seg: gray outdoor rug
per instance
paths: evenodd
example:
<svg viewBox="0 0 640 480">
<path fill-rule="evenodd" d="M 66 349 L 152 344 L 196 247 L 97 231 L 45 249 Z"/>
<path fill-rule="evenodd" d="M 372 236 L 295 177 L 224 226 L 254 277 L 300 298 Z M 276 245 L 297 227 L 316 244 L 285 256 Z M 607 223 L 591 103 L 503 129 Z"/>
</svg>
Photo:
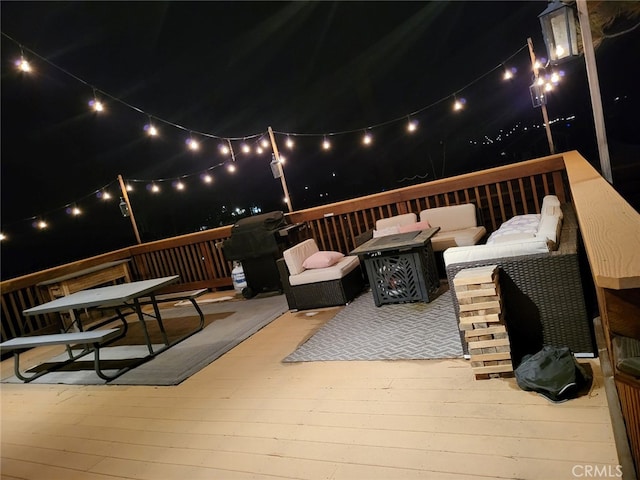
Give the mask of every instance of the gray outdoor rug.
<svg viewBox="0 0 640 480">
<path fill-rule="evenodd" d="M 449 291 L 446 291 L 429 303 L 421 302 L 375 306 L 372 293 L 368 292 L 361 295 L 343 309 L 295 351 L 282 361 L 287 362 L 361 360 L 389 360 L 459 358 L 463 356 L 457 321 Z"/>
<path fill-rule="evenodd" d="M 254 299 L 200 304 L 208 324 L 204 329 L 108 383 L 121 385 L 176 385 L 200 370 L 287 311 L 288 305 L 284 295 L 272 295 Z M 52 383 L 82 385 L 94 385 L 107 383 L 98 377 L 93 369 L 92 355 L 88 355 L 70 365 L 81 362 L 82 369 L 69 371 L 60 370 L 43 375 L 31 383 Z M 118 359 L 118 365 L 122 364 L 121 359 L 142 357 L 148 352 L 146 346 L 138 345 L 122 345 L 100 348 L 100 360 Z M 173 319 L 196 322 L 193 307 L 189 305 L 161 309 L 163 320 L 168 330 Z M 23 383 L 13 375 L 1 381 L 9 383 Z M 57 361 L 68 358 L 65 353 L 50 360 Z M 107 374 L 115 372 L 105 368 Z"/>
</svg>

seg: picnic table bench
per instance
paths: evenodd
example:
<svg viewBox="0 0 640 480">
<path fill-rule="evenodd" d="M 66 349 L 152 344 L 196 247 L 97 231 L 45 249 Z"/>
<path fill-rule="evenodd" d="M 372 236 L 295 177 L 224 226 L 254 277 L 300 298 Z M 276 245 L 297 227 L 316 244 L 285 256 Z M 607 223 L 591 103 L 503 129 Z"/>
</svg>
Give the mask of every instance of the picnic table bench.
<svg viewBox="0 0 640 480">
<path fill-rule="evenodd" d="M 17 378 L 25 382 L 29 382 L 47 373 L 57 370 L 70 363 L 90 353 L 94 353 L 94 368 L 98 376 L 106 380 L 110 380 L 118 376 L 122 372 L 118 371 L 115 375 L 107 375 L 102 370 L 99 353 L 100 347 L 116 340 L 122 336 L 119 328 L 99 330 L 92 331 L 42 335 L 27 337 L 17 337 L 6 341 L 0 344 L 0 349 L 13 350 L 14 360 L 14 372 Z M 70 358 L 62 362 L 57 362 L 53 365 L 29 376 L 20 372 L 20 355 L 23 350 L 35 347 L 51 345 L 67 345 Z M 70 345 L 85 345 L 83 351 L 77 355 L 71 354 Z"/>
<path fill-rule="evenodd" d="M 55 334 L 18 337 L 6 341 L 0 344 L 0 349 L 13 350 L 14 358 L 14 370 L 16 377 L 27 383 L 45 374 L 56 370 L 90 353 L 94 353 L 94 369 L 99 377 L 108 381 L 113 379 L 137 365 L 149 359 L 173 345 L 196 333 L 204 328 L 204 315 L 196 299 L 206 293 L 208 289 L 193 290 L 155 295 L 151 294 L 133 298 L 133 303 L 126 301 L 111 303 L 107 302 L 104 306 L 99 303 L 93 305 L 99 308 L 115 308 L 116 315 L 99 321 L 91 325 L 84 331 L 82 325 L 78 322 L 80 331 Z M 150 355 L 141 359 L 133 359 L 132 364 L 118 370 L 115 374 L 111 375 L 104 373 L 100 360 L 99 349 L 127 335 L 128 323 L 121 308 L 130 308 L 138 314 L 138 318 L 142 323 Z M 199 316 L 199 324 L 194 330 L 175 340 L 170 342 L 167 336 L 158 307 L 159 303 L 175 302 L 178 301 L 190 301 Z M 66 345 L 69 359 L 59 362 L 30 376 L 20 372 L 19 365 L 19 355 L 26 349 L 49 345 Z M 165 347 L 159 351 L 154 352 L 143 317 L 145 314 L 155 318 L 163 336 Z M 122 328 L 99 329 L 117 320 L 122 323 Z M 71 351 L 71 345 L 86 345 L 81 353 L 76 355 Z M 154 315 L 143 312 L 141 307 L 147 305 L 153 305 Z"/>
</svg>

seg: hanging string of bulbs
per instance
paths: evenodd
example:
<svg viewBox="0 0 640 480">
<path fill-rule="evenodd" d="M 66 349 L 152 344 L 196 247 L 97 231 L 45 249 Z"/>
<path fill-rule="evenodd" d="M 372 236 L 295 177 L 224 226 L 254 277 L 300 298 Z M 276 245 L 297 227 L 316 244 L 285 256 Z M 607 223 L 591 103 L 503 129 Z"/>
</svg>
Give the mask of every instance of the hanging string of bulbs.
<svg viewBox="0 0 640 480">
<path fill-rule="evenodd" d="M 14 64 L 19 71 L 28 75 L 35 70 L 25 53 L 44 62 L 91 89 L 93 95 L 87 106 L 100 115 L 107 110 L 104 99 L 116 102 L 147 117 L 147 122 L 144 126 L 145 133 L 153 138 L 160 135 L 160 126 L 164 125 L 178 129 L 188 133 L 185 143 L 187 148 L 192 151 L 198 151 L 201 147 L 197 137 L 219 140 L 218 149 L 219 154 L 229 159 L 214 165 L 203 171 L 187 173 L 178 177 L 150 179 L 127 179 L 126 188 L 131 192 L 134 183 L 142 182 L 147 183 L 147 190 L 157 194 L 160 190 L 159 184 L 170 181 L 175 189 L 182 190 L 186 187 L 183 180 L 197 175 L 205 183 L 213 183 L 212 170 L 226 166 L 229 172 L 234 173 L 236 157 L 234 146 L 245 155 L 254 152 L 259 155 L 268 151 L 271 147 L 267 132 L 259 132 L 236 137 L 228 137 L 192 129 L 152 114 L 98 88 L 23 45 L 4 32 L 0 32 L 3 36 L 17 45 L 20 50 L 20 58 L 15 60 Z M 408 134 L 418 131 L 418 115 L 447 101 L 452 101 L 452 110 L 459 111 L 467 107 L 467 100 L 460 95 L 470 87 L 499 69 L 504 69 L 503 79 L 510 80 L 516 72 L 516 68 L 508 68 L 507 64 L 529 45 L 525 44 L 499 64 L 452 93 L 434 101 L 407 114 L 379 123 L 348 130 L 312 133 L 289 132 L 273 130 L 275 134 L 283 136 L 285 145 L 289 149 L 294 149 L 295 137 L 317 137 L 321 139 L 320 146 L 322 150 L 330 150 L 332 146 L 331 139 L 343 135 L 361 134 L 361 145 L 368 146 L 373 143 L 373 130 L 400 122 L 405 122 Z M 40 229 L 46 229 L 49 225 L 44 218 L 63 208 L 68 214 L 75 216 L 81 215 L 82 211 L 77 205 L 88 197 L 93 196 L 107 201 L 112 198 L 108 190 L 117 180 L 104 185 L 81 198 L 45 213 L 14 222 L 10 225 L 26 221 L 32 221 L 33 226 Z M 548 81 L 549 85 L 557 83 L 558 77 L 554 76 L 553 81 Z M 4 233 L 0 233 L 0 241 L 7 238 Z"/>
</svg>

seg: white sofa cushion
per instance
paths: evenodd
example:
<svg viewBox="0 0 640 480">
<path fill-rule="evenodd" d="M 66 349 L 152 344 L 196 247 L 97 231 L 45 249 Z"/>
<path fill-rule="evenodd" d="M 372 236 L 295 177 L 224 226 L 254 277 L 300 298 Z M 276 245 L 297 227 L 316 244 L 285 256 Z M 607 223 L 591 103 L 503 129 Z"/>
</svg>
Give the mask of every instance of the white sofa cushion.
<svg viewBox="0 0 640 480">
<path fill-rule="evenodd" d="M 377 220 L 375 230 L 383 230 L 392 227 L 399 227 L 405 225 L 411 224 L 417 222 L 417 217 L 415 213 L 407 213 Z M 397 231 L 394 233 L 398 233 Z"/>
<path fill-rule="evenodd" d="M 524 215 L 517 215 L 502 223 L 498 230 L 494 231 L 489 237 L 486 242 L 488 245 L 496 242 L 508 241 L 510 240 L 502 240 L 501 237 L 505 236 L 514 240 L 525 238 L 529 238 L 535 236 L 538 231 L 540 220 L 540 214 L 526 214 Z M 520 237 L 515 237 L 515 235 L 523 235 Z M 526 234 L 526 237 L 522 237 Z"/>
<path fill-rule="evenodd" d="M 475 226 L 459 230 L 441 231 L 431 238 L 431 241 L 434 251 L 443 251 L 450 247 L 461 246 L 468 246 L 477 244 L 487 232 L 484 226 Z"/>
<path fill-rule="evenodd" d="M 303 264 L 305 260 L 313 254 L 319 251 L 319 249 L 314 239 L 308 239 L 288 249 L 283 252 L 283 257 L 289 271 L 290 275 L 296 275 L 305 271 Z"/>
<path fill-rule="evenodd" d="M 547 195 L 543 198 L 543 202 L 541 208 L 541 215 L 559 215 L 562 219 L 562 211 L 559 199 L 554 195 Z"/>
<path fill-rule="evenodd" d="M 397 226 L 392 226 L 381 229 L 374 229 L 373 234 L 373 238 L 377 238 L 385 236 L 392 235 L 399 233 L 399 227 Z"/>
<path fill-rule="evenodd" d="M 539 224 L 538 229 L 536 234 L 536 238 L 548 241 L 550 245 L 550 249 L 554 250 L 556 249 L 561 229 L 562 219 L 556 215 L 542 215 Z"/>
<path fill-rule="evenodd" d="M 493 239 L 491 243 L 487 239 L 487 244 L 508 243 L 527 240 L 537 237 L 534 233 L 507 233 L 498 236 Z"/>
<path fill-rule="evenodd" d="M 289 279 L 290 285 L 294 286 L 332 280 L 339 280 L 359 266 L 359 258 L 356 256 L 346 256 L 337 263 L 330 267 L 318 269 L 308 269 L 296 275 L 290 275 Z"/>
<path fill-rule="evenodd" d="M 495 244 L 454 247 L 445 250 L 443 255 L 445 264 L 446 265 L 497 258 L 534 254 L 548 253 L 549 249 L 546 239 L 533 238 L 515 241 Z"/>
<path fill-rule="evenodd" d="M 476 212 L 476 208 L 474 204 L 463 204 L 461 205 L 454 205 L 427 209 L 420 212 L 420 221 L 427 221 L 433 227 L 440 227 L 440 233 L 448 231 L 461 230 L 477 226 Z"/>
</svg>

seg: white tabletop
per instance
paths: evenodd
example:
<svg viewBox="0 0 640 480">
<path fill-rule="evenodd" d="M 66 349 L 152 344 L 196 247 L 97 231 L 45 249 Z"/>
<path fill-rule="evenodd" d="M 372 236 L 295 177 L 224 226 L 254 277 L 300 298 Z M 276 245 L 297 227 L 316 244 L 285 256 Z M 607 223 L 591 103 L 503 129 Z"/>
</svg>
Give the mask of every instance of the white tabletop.
<svg viewBox="0 0 640 480">
<path fill-rule="evenodd" d="M 86 308 L 97 306 L 106 306 L 104 307 L 123 305 L 126 301 L 146 295 L 160 288 L 176 281 L 179 277 L 178 275 L 170 276 L 141 281 L 132 282 L 79 291 L 67 296 L 61 297 L 51 301 L 23 311 L 23 315 L 34 315 L 48 313 L 67 311 L 75 309 Z"/>
</svg>

